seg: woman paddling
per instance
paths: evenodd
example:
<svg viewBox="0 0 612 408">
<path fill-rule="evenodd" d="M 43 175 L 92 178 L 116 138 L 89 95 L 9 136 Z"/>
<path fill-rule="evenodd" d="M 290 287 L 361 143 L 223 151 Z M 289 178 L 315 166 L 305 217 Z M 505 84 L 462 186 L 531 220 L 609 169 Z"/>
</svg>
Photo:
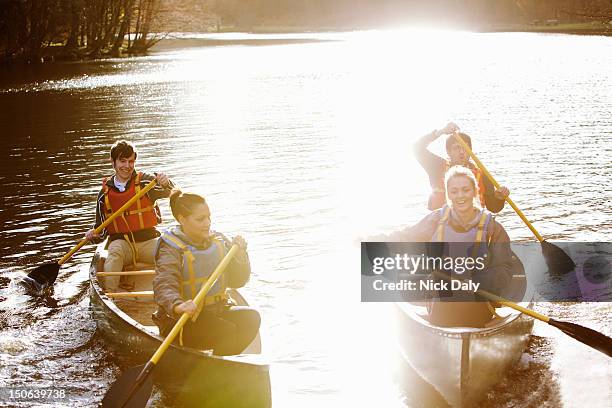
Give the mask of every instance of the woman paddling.
<svg viewBox="0 0 612 408">
<path fill-rule="evenodd" d="M 511 284 L 513 271 L 517 269 L 522 270 L 522 266 L 511 250 L 508 235 L 502 226 L 495 220 L 490 212 L 475 205 L 478 194 L 478 185 L 472 172 L 461 166 L 454 166 L 446 173 L 445 182 L 447 197 L 447 205 L 432 212 L 414 226 L 400 233 L 391 239 L 405 239 L 406 235 L 414 242 L 446 242 L 443 255 L 454 257 L 460 256 L 473 258 L 482 257 L 486 260 L 486 268 L 481 271 L 476 270 L 471 273 L 472 281 L 480 283 L 479 288 L 499 293 Z M 482 327 L 494 316 L 494 310 L 488 302 L 460 302 L 436 301 L 430 305 L 430 323 L 442 326 L 461 326 Z M 465 299 L 460 290 L 459 297 L 453 293 L 453 299 Z"/>
<path fill-rule="evenodd" d="M 209 208 L 204 198 L 198 195 L 174 190 L 170 196 L 170 206 L 174 217 L 180 224 L 164 232 L 160 238 L 156 254 L 156 275 L 153 281 L 155 300 L 158 305 L 158 310 L 154 319 L 160 328 L 160 332 L 164 335 L 170 330 L 175 319 L 185 312 L 196 318 L 195 322 L 191 321 L 183 328 L 181 340 L 184 345 L 200 349 L 212 349 L 215 355 L 231 355 L 241 353 L 257 335 L 260 324 L 260 317 L 257 311 L 249 307 L 235 306 L 226 293 L 228 287 L 243 287 L 250 275 L 250 265 L 246 249 L 246 241 L 240 236 L 236 236 L 231 242 L 221 234 L 210 230 L 211 222 Z M 213 286 L 203 302 L 204 306 L 199 311 L 192 299 L 234 243 L 241 248 L 225 271 Z"/>
</svg>

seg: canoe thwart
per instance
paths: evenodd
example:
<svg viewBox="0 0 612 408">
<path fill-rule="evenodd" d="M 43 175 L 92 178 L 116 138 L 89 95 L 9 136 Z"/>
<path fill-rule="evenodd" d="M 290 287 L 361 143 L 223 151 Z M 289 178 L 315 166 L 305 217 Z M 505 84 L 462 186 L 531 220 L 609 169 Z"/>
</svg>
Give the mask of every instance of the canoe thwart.
<svg viewBox="0 0 612 408">
<path fill-rule="evenodd" d="M 138 276 L 155 275 L 155 270 L 138 270 L 134 271 L 128 271 L 106 272 L 99 272 L 96 274 L 98 277 L 111 276 Z"/>
<path fill-rule="evenodd" d="M 105 295 L 109 297 L 114 299 L 121 298 L 140 297 L 143 298 L 153 298 L 154 294 L 153 291 L 135 291 L 131 292 L 117 292 L 105 293 Z"/>
</svg>

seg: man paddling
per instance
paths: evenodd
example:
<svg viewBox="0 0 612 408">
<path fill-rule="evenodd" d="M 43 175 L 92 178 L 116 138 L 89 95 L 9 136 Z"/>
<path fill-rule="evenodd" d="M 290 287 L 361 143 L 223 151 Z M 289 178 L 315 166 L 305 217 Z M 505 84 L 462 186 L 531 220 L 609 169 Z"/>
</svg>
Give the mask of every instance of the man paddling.
<svg viewBox="0 0 612 408">
<path fill-rule="evenodd" d="M 163 172 L 151 174 L 135 171 L 137 152 L 133 144 L 125 140 L 121 140 L 112 145 L 110 153 L 112 165 L 115 172 L 113 176 L 104 178 L 101 190 L 98 194 L 96 204 L 96 219 L 94 227 L 85 234 L 86 238 L 93 242 L 97 243 L 109 236 L 108 254 L 104 266 L 105 271 L 122 271 L 124 266 L 138 262 L 153 264 L 157 241 L 160 234 L 155 227 L 161 220 L 161 213 L 156 203 L 157 198 L 168 198 L 174 185 Z M 95 228 L 101 225 L 105 219 L 138 193 L 145 185 L 155 178 L 158 184 L 106 227 L 100 235 L 95 234 Z M 119 285 L 119 277 L 106 277 L 106 291 L 115 291 Z"/>
<path fill-rule="evenodd" d="M 459 127 L 451 121 L 443 129 L 434 131 L 418 139 L 413 145 L 413 151 L 418 161 L 428 174 L 432 190 L 428 202 L 428 210 L 435 210 L 441 208 L 446 202 L 446 194 L 444 186 L 444 176 L 447 170 L 456 164 L 470 169 L 476 178 L 480 190 L 479 199 L 481 206 L 496 214 L 503 209 L 506 197 L 510 194 L 508 188 L 502 186 L 497 190 L 490 180 L 469 159 L 469 155 L 455 139 L 455 133 L 459 131 Z M 426 147 L 442 135 L 448 135 L 446 142 L 447 160 L 430 152 Z M 471 139 L 467 134 L 457 133 L 471 148 Z"/>
</svg>

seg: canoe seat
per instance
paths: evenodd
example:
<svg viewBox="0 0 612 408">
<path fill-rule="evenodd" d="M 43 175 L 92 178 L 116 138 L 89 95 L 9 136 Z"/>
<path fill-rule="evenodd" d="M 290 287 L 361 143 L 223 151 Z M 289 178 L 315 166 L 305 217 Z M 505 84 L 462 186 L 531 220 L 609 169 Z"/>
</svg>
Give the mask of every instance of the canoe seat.
<svg viewBox="0 0 612 408">
<path fill-rule="evenodd" d="M 144 276 L 155 275 L 155 270 L 125 270 L 127 271 L 113 272 L 98 272 L 97 275 L 98 277 L 109 276 Z"/>
<path fill-rule="evenodd" d="M 154 269 L 154 265 L 148 263 L 136 262 L 138 263 L 128 265 L 124 265 L 123 269 L 126 271 L 139 270 L 143 270 Z"/>
<path fill-rule="evenodd" d="M 154 294 L 153 291 L 135 291 L 129 292 L 115 292 L 105 293 L 105 295 L 109 297 L 114 299 L 123 298 L 153 298 Z"/>
</svg>

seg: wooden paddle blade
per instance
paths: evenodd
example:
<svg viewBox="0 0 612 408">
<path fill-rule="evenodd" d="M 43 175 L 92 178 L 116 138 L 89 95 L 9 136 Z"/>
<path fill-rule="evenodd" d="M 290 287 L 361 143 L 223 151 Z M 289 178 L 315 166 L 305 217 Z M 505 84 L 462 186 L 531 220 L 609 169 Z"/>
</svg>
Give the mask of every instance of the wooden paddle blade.
<svg viewBox="0 0 612 408">
<path fill-rule="evenodd" d="M 102 400 L 102 408 L 145 408 L 152 391 L 153 384 L 151 376 L 146 374 L 139 385 L 139 377 L 146 369 L 146 365 L 142 365 L 130 368 L 126 371 L 115 381 Z"/>
<path fill-rule="evenodd" d="M 53 263 L 45 264 L 37 267 L 28 274 L 27 277 L 29 279 L 23 279 L 28 283 L 38 287 L 35 288 L 40 291 L 52 285 L 55 281 L 58 275 L 60 267 L 59 263 L 55 262 Z"/>
<path fill-rule="evenodd" d="M 612 358 L 612 338 L 592 329 L 572 323 L 558 321 L 553 319 L 549 319 L 548 323 L 553 326 L 556 327 L 568 335 L 585 344 L 603 353 Z"/>
<path fill-rule="evenodd" d="M 573 261 L 562 249 L 555 245 L 544 240 L 541 244 L 542 253 L 544 257 L 549 270 L 553 273 L 560 275 L 570 272 L 574 269 L 576 265 Z"/>
</svg>

